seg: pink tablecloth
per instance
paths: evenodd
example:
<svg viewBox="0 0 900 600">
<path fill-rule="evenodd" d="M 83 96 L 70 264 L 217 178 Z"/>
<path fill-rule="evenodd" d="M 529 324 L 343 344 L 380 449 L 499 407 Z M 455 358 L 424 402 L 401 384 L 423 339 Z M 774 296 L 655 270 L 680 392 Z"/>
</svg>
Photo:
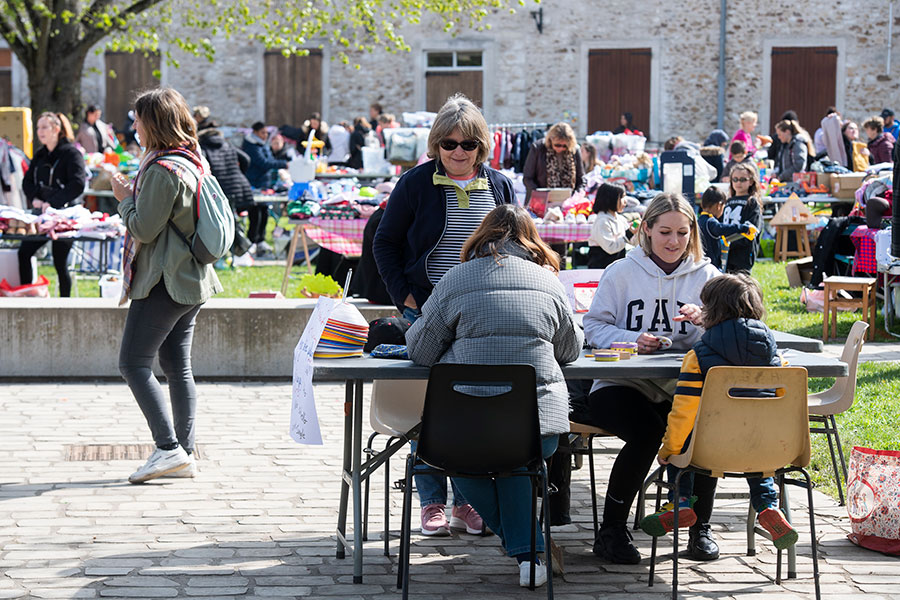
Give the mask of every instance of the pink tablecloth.
<svg viewBox="0 0 900 600">
<path fill-rule="evenodd" d="M 308 238 L 320 246 L 337 253 L 349 256 L 361 256 L 363 232 L 368 219 L 322 219 L 313 217 L 305 223 L 305 231 Z"/>
<path fill-rule="evenodd" d="M 323 219 L 314 217 L 305 222 L 307 237 L 319 245 L 334 252 L 346 255 L 357 256 L 361 254 L 363 234 L 367 219 Z M 536 225 L 539 234 L 545 242 L 554 244 L 586 241 L 590 233 L 591 225 L 586 223 L 581 224 L 567 223 L 547 223 Z"/>
</svg>

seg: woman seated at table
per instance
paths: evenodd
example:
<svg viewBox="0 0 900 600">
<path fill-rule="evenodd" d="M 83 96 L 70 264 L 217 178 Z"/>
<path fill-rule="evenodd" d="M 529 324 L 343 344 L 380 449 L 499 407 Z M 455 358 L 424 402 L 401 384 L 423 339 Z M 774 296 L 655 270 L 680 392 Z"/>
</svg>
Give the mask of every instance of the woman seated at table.
<svg viewBox="0 0 900 600">
<path fill-rule="evenodd" d="M 537 393 L 544 458 L 551 456 L 556 448 L 559 433 L 568 432 L 568 393 L 560 365 L 578 359 L 584 336 L 574 322 L 566 294 L 557 277 L 559 258 L 540 238 L 527 211 L 514 205 L 502 205 L 491 211 L 463 247 L 461 257 L 463 262 L 446 273 L 422 308 L 422 315 L 406 334 L 410 358 L 418 364 L 431 365 L 439 362 L 504 365 L 514 363 L 534 364 L 538 383 Z M 528 586 L 530 567 L 530 482 L 522 476 L 492 480 L 456 478 L 456 484 L 491 529 L 498 534 L 507 553 L 519 561 L 520 585 Z M 546 565 L 540 564 L 536 571 L 536 584 L 546 582 Z M 544 537 L 538 532 L 537 549 L 543 551 Z"/>
<path fill-rule="evenodd" d="M 612 342 L 637 342 L 639 354 L 656 353 L 664 342 L 675 350 L 684 352 L 701 338 L 700 292 L 704 284 L 719 273 L 703 255 L 695 212 L 681 194 L 659 194 L 649 205 L 640 227 L 637 246 L 604 271 L 590 309 L 584 318 L 585 337 L 593 348 L 609 348 Z M 593 553 L 612 563 L 638 564 L 642 557 L 633 545 L 627 523 L 630 508 L 653 462 L 665 429 L 677 380 L 632 380 L 594 380 L 589 399 L 589 422 L 614 434 L 625 442 L 614 463 L 610 476 L 601 525 L 593 546 Z M 712 560 L 718 557 L 718 548 L 711 536 L 709 524 L 716 483 L 715 478 L 696 476 L 695 485 L 697 524 L 690 528 L 689 551 L 695 560 Z"/>
<path fill-rule="evenodd" d="M 81 152 L 72 142 L 74 138 L 70 123 L 62 113 L 44 112 L 37 121 L 37 137 L 43 146 L 36 154 L 23 179 L 23 189 L 28 201 L 36 212 L 41 213 L 48 208 L 61 209 L 77 203 L 84 191 L 86 178 L 85 165 Z M 73 239 L 56 239 L 51 242 L 53 261 L 59 280 L 60 297 L 70 297 L 72 284 L 67 265 L 68 257 L 73 244 Z M 22 241 L 18 254 L 20 281 L 22 285 L 32 283 L 34 275 L 30 259 L 48 240 Z"/>
</svg>

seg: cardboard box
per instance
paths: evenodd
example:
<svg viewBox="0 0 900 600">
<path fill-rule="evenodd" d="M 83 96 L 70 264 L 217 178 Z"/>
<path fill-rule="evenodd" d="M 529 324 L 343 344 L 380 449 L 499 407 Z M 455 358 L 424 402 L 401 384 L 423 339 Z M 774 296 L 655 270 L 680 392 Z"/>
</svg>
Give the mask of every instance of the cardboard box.
<svg viewBox="0 0 900 600">
<path fill-rule="evenodd" d="M 0 107 L 0 137 L 5 137 L 24 152 L 29 158 L 33 158 L 33 140 L 32 113 L 30 108 L 26 107 Z"/>
<path fill-rule="evenodd" d="M 812 261 L 812 257 L 805 257 L 793 261 L 787 262 L 785 266 L 788 282 L 790 287 L 799 287 L 809 282 L 811 278 L 813 268 Z"/>
<path fill-rule="evenodd" d="M 816 174 L 817 184 L 824 185 L 827 189 L 831 190 L 831 174 L 822 172 Z"/>
<path fill-rule="evenodd" d="M 856 191 L 860 186 L 866 174 L 864 173 L 849 173 L 845 174 L 832 174 L 831 181 L 832 197 L 844 199 L 853 199 Z"/>
</svg>

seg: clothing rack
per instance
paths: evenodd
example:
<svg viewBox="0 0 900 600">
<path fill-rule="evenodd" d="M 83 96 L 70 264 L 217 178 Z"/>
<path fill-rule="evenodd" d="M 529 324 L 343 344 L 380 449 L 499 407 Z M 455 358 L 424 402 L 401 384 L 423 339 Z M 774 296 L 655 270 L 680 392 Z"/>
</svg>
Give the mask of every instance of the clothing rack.
<svg viewBox="0 0 900 600">
<path fill-rule="evenodd" d="M 547 128 L 551 125 L 549 123 L 539 122 L 531 122 L 527 123 L 499 123 L 489 124 L 488 127 L 490 129 L 503 128 Z"/>
</svg>

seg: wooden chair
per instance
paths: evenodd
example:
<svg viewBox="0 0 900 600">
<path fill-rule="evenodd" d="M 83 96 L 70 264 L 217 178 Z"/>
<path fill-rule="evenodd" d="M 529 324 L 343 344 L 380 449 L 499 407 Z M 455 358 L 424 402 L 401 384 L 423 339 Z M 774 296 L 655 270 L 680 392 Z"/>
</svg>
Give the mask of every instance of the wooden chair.
<svg viewBox="0 0 900 600">
<path fill-rule="evenodd" d="M 682 476 L 688 472 L 697 472 L 716 477 L 775 477 L 779 485 L 781 505 L 785 502 L 784 485 L 788 483 L 807 489 L 815 595 L 820 600 L 820 592 L 812 486 L 806 467 L 810 460 L 809 423 L 807 405 L 807 373 L 803 367 L 713 367 L 707 373 L 690 442 L 684 453 L 670 457 L 670 463 L 682 469 L 672 484 L 657 480 L 657 511 L 661 504 L 661 491 L 663 487 L 677 490 Z M 673 535 L 673 566 L 672 599 L 677 600 L 679 536 L 678 511 L 675 511 Z M 750 397 L 735 395 L 735 390 L 768 390 L 777 389 L 775 397 L 765 397 L 760 393 Z M 658 537 L 654 537 L 652 545 L 649 584 L 653 585 Z M 776 584 L 781 584 L 781 551 L 777 552 Z M 785 473 L 798 472 L 804 476 L 802 480 L 785 478 Z"/>
<path fill-rule="evenodd" d="M 827 437 L 836 484 L 838 489 L 840 504 L 844 505 L 845 501 L 841 477 L 843 475 L 844 486 L 847 482 L 847 468 L 838 432 L 835 416 L 847 410 L 852 406 L 855 395 L 859 354 L 864 343 L 866 331 L 870 325 L 863 321 L 857 321 L 853 325 L 845 343 L 840 360 L 848 364 L 849 376 L 836 378 L 834 385 L 827 390 L 809 395 L 808 400 L 809 421 L 822 425 L 810 428 L 810 433 L 824 433 Z M 840 471 L 835 454 L 835 447 L 840 460 Z"/>
<path fill-rule="evenodd" d="M 837 334 L 837 311 L 841 308 L 861 309 L 863 320 L 867 321 L 870 329 L 868 331 L 869 341 L 874 341 L 876 310 L 877 312 L 877 279 L 866 277 L 853 277 L 831 276 L 824 279 L 823 341 L 826 341 Z M 839 291 L 858 292 L 862 294 L 861 298 L 847 298 L 839 297 Z M 831 330 L 829 335 L 829 321 L 831 325 Z"/>
</svg>

